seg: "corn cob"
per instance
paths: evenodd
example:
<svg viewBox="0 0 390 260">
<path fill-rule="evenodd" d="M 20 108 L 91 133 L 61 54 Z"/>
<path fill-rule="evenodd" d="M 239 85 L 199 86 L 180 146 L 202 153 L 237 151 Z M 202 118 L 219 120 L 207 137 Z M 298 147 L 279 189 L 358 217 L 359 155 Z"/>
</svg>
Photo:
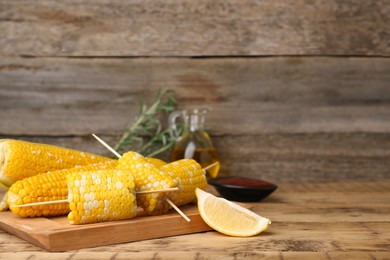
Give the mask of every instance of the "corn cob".
<svg viewBox="0 0 390 260">
<path fill-rule="evenodd" d="M 66 178 L 67 174 L 96 170 L 107 169 L 114 169 L 116 166 L 116 161 L 93 164 L 80 167 L 76 167 L 68 169 L 64 169 L 32 176 L 16 182 L 10 187 L 7 193 L 7 203 L 13 213 L 22 217 L 52 216 L 63 215 L 69 212 L 69 207 L 67 203 L 63 203 L 54 205 L 45 205 L 25 207 L 15 207 L 15 206 L 29 203 L 49 201 L 56 200 L 67 199 L 68 195 L 67 181 Z"/>
<path fill-rule="evenodd" d="M 105 157 L 70 149 L 44 144 L 33 143 L 29 142 L 9 139 L 2 139 L 0 142 L 0 183 L 8 187 L 9 187 L 15 182 L 24 178 L 50 171 L 74 167 L 78 165 L 85 165 L 93 163 L 105 162 L 114 160 Z"/>
<path fill-rule="evenodd" d="M 134 188 L 135 186 L 133 176 L 124 170 L 100 170 L 102 171 L 80 172 L 74 173 L 67 175 L 68 187 L 68 195 L 69 207 L 71 211 L 68 215 L 68 219 L 71 224 L 86 224 L 107 221 L 129 219 L 136 216 L 136 210 L 137 206 Z"/>
<path fill-rule="evenodd" d="M 207 187 L 207 181 L 204 170 L 201 167 L 199 163 L 192 159 L 182 159 L 165 165 L 160 168 L 163 173 L 170 176 L 179 190 L 174 193 L 171 193 L 170 196 L 171 201 L 177 206 L 181 206 L 196 200 L 195 189 L 198 188 L 205 190 Z"/>
<path fill-rule="evenodd" d="M 169 175 L 163 174 L 157 167 L 150 163 L 141 155 L 131 151 L 124 154 L 118 161 L 118 169 L 130 170 L 134 177 L 135 186 L 136 192 L 140 191 L 164 189 L 175 187 L 173 180 Z M 151 215 L 157 215 L 166 213 L 171 207 L 166 201 L 169 195 L 169 192 L 163 192 L 161 193 L 141 194 L 137 194 L 137 204 L 143 208 L 145 212 Z"/>
</svg>

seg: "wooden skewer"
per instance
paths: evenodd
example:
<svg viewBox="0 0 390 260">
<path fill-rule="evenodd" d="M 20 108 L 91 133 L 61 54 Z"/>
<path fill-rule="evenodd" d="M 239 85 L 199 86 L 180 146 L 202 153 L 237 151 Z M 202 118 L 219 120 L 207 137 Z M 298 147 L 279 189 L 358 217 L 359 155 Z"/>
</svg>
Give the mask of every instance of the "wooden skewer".
<svg viewBox="0 0 390 260">
<path fill-rule="evenodd" d="M 116 156 L 119 158 L 123 157 L 115 150 L 99 137 L 97 135 L 93 134 L 91 135 L 96 139 L 104 146 Z"/>
<path fill-rule="evenodd" d="M 179 214 L 188 222 L 192 221 L 177 207 L 171 200 L 167 198 L 166 200 Z"/>
<path fill-rule="evenodd" d="M 55 200 L 40 202 L 29 203 L 25 204 L 17 205 L 10 205 L 15 208 L 16 208 L 32 206 L 37 206 L 44 205 L 55 204 L 68 203 L 68 200 L 66 199 L 62 200 Z"/>
<path fill-rule="evenodd" d="M 110 146 L 104 141 L 96 135 L 94 134 L 91 135 L 96 139 L 104 146 L 115 155 L 119 158 L 123 157 L 118 153 Z M 190 220 L 176 205 L 175 206 L 173 202 L 168 199 L 166 199 L 166 201 L 188 222 L 190 222 Z"/>
<path fill-rule="evenodd" d="M 205 172 L 209 169 L 219 164 L 218 160 L 217 162 L 215 162 L 203 168 L 202 170 Z"/>
<path fill-rule="evenodd" d="M 160 189 L 156 190 L 152 190 L 140 191 L 136 192 L 136 194 L 143 194 L 154 193 L 163 192 L 176 191 L 180 189 L 178 187 L 174 187 L 172 188 Z"/>
<path fill-rule="evenodd" d="M 16 208 L 23 207 L 36 206 L 52 204 L 68 203 L 68 200 L 66 199 L 62 200 L 55 200 L 40 202 L 36 202 L 18 205 L 13 205 L 12 207 Z M 177 186 L 172 188 L 155 190 L 139 191 L 135 193 L 138 194 L 144 194 L 161 192 L 165 192 L 174 191 L 178 190 Z"/>
</svg>

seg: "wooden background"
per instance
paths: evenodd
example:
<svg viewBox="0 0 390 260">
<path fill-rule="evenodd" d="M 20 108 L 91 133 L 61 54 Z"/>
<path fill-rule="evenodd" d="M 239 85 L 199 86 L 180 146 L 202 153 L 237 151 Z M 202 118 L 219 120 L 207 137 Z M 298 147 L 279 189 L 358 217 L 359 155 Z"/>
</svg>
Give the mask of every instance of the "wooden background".
<svg viewBox="0 0 390 260">
<path fill-rule="evenodd" d="M 206 121 L 222 162 L 222 174 L 249 176 L 272 180 L 289 180 L 371 179 L 390 178 L 390 2 L 386 0 L 280 0 L 276 1 L 206 0 L 86 1 L 0 0 L 0 137 L 21 139 L 49 143 L 102 154 L 107 153 L 89 134 L 96 133 L 113 145 L 127 123 L 137 115 L 139 102 L 151 103 L 159 88 L 169 88 L 175 91 L 180 108 L 207 107 L 211 109 Z"/>
</svg>

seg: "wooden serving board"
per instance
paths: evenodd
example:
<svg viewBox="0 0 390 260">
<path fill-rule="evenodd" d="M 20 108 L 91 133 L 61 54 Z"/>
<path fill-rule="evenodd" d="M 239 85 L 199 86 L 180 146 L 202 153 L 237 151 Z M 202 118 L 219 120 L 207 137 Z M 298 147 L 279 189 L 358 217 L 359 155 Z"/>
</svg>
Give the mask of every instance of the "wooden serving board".
<svg viewBox="0 0 390 260">
<path fill-rule="evenodd" d="M 202 219 L 195 204 L 182 206 L 181 210 L 192 220 L 189 223 L 173 210 L 166 214 L 157 216 L 146 216 L 141 210 L 139 215 L 135 218 L 128 220 L 82 225 L 70 225 L 66 216 L 47 218 L 22 218 L 15 215 L 9 211 L 4 212 L 0 212 L 0 229 L 12 234 L 33 244 L 50 251 L 64 251 L 76 249 L 100 246 L 158 238 L 200 232 L 212 230 Z"/>
</svg>

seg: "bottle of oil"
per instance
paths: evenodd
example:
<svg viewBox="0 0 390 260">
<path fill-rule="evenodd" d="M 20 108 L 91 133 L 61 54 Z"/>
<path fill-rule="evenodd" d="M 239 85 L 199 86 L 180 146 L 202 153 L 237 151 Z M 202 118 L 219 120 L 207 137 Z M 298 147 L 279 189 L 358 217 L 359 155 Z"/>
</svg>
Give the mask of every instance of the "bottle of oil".
<svg viewBox="0 0 390 260">
<path fill-rule="evenodd" d="M 176 111 L 171 114 L 169 118 L 170 129 L 172 134 L 177 140 L 172 149 L 171 153 L 170 160 L 173 161 L 185 158 L 190 158 L 195 160 L 204 168 L 214 163 L 219 161 L 218 158 L 217 152 L 208 133 L 204 129 L 204 125 L 208 109 L 192 109 L 188 110 Z M 207 170 L 207 178 L 216 178 L 220 169 L 220 165 L 219 163 Z M 180 136 L 178 129 L 176 120 L 181 118 L 183 122 L 183 130 Z"/>
</svg>

